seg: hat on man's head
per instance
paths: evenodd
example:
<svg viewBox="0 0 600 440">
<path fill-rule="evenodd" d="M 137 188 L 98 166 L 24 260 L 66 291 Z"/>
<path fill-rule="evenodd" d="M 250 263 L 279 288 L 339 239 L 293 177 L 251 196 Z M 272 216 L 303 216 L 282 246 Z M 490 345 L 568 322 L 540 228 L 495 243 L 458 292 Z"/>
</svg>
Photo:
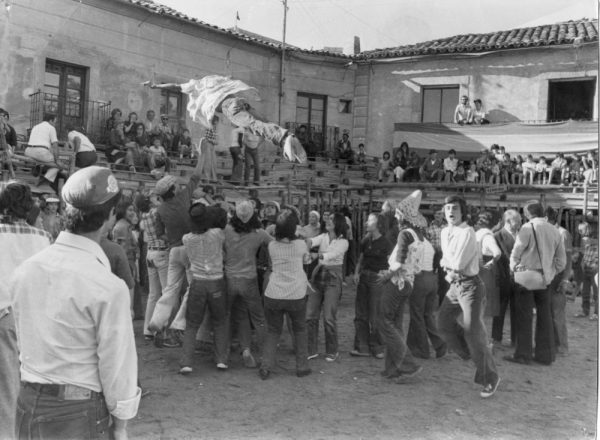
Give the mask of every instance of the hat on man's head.
<svg viewBox="0 0 600 440">
<path fill-rule="evenodd" d="M 166 175 L 158 181 L 153 191 L 154 194 L 161 196 L 168 192 L 171 187 L 177 185 L 178 181 L 176 177 L 171 175 Z"/>
<path fill-rule="evenodd" d="M 268 201 L 265 205 L 265 207 L 269 206 L 273 206 L 277 209 L 278 213 L 281 209 L 280 204 L 276 201 Z"/>
<path fill-rule="evenodd" d="M 62 196 L 64 201 L 68 204 L 76 208 L 81 209 L 89 208 L 103 204 L 119 193 L 120 191 L 118 183 L 111 171 L 107 168 L 96 166 L 90 166 L 77 171 L 69 177 L 62 189 Z"/>
<path fill-rule="evenodd" d="M 395 214 L 396 218 L 401 221 L 405 221 L 416 227 L 423 228 L 427 227 L 427 222 L 423 215 L 419 211 L 419 207 L 421 202 L 422 194 L 421 190 L 417 190 L 398 203 Z"/>
<path fill-rule="evenodd" d="M 237 216 L 243 223 L 247 223 L 252 217 L 254 213 L 254 205 L 249 201 L 245 200 L 236 204 L 235 211 Z"/>
</svg>

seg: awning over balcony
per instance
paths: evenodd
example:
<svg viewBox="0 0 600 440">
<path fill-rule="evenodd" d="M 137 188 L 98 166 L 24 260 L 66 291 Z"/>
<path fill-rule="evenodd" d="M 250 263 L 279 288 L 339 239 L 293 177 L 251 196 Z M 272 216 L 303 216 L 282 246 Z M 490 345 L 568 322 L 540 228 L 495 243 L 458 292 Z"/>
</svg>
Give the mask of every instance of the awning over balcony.
<svg viewBox="0 0 600 440">
<path fill-rule="evenodd" d="M 523 122 L 499 123 L 476 126 L 462 126 L 455 124 L 414 123 L 394 123 L 394 147 L 398 147 L 403 141 L 407 141 L 411 148 L 423 150 L 433 149 L 445 151 L 454 148 L 459 154 L 468 155 L 479 153 L 483 148 L 489 148 L 493 144 L 503 145 L 511 155 L 522 154 L 533 154 L 537 156 L 545 154 L 553 154 L 558 152 L 575 153 L 598 148 L 598 121 L 569 121 L 565 122 L 528 124 Z"/>
</svg>

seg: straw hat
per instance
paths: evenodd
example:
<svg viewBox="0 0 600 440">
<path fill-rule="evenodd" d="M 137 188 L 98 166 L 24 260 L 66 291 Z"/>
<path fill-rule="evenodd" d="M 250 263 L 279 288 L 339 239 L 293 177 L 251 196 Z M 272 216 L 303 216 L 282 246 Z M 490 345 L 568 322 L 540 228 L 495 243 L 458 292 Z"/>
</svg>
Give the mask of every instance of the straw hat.
<svg viewBox="0 0 600 440">
<path fill-rule="evenodd" d="M 395 217 L 400 221 L 405 221 L 416 227 L 423 228 L 428 226 L 427 220 L 424 217 L 419 211 L 419 207 L 421 202 L 422 194 L 421 190 L 416 190 L 397 204 Z"/>
</svg>

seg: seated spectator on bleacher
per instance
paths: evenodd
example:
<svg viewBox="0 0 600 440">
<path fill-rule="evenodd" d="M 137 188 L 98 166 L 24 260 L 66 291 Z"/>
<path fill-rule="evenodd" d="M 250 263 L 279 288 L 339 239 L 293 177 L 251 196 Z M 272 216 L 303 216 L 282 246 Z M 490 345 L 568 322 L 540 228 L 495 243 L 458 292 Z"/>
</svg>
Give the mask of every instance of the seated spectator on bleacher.
<svg viewBox="0 0 600 440">
<path fill-rule="evenodd" d="M 533 185 L 534 180 L 536 173 L 536 167 L 537 165 L 533 158 L 531 154 L 527 156 L 527 159 L 522 164 L 523 173 L 524 179 L 524 185 L 529 181 L 529 185 Z"/>
<path fill-rule="evenodd" d="M 149 157 L 148 161 L 150 166 L 150 172 L 156 177 L 162 177 L 165 173 L 170 171 L 170 162 L 165 149 L 161 144 L 161 136 L 156 136 L 152 138 L 152 144 L 149 148 Z"/>
<path fill-rule="evenodd" d="M 500 177 L 501 175 L 500 166 L 496 158 L 495 157 L 491 159 L 490 172 L 490 177 L 488 183 L 491 184 L 500 184 Z"/>
<path fill-rule="evenodd" d="M 172 148 L 173 152 L 181 158 L 194 158 L 194 150 L 191 137 L 190 132 L 187 128 L 183 128 L 180 134 L 176 135 L 173 140 Z"/>
<path fill-rule="evenodd" d="M 158 134 L 158 126 L 160 122 L 155 119 L 155 114 L 154 110 L 148 110 L 146 113 L 146 119 L 144 123 L 145 126 L 145 130 L 149 137 Z"/>
<path fill-rule="evenodd" d="M 510 178 L 512 171 L 512 162 L 509 153 L 503 153 L 503 159 L 498 162 L 500 169 L 501 182 L 505 184 L 510 184 L 511 181 Z"/>
<path fill-rule="evenodd" d="M 538 161 L 535 167 L 535 174 L 536 182 L 539 184 L 544 184 L 548 165 L 544 156 L 541 156 Z"/>
<path fill-rule="evenodd" d="M 395 182 L 403 182 L 404 176 L 407 166 L 407 157 L 401 148 L 395 151 L 395 152 L 391 162 L 390 167 L 393 171 L 394 177 Z"/>
<path fill-rule="evenodd" d="M 127 121 L 124 122 L 124 134 L 127 140 L 127 141 L 131 141 L 135 139 L 136 134 L 136 130 L 138 117 L 136 112 L 130 112 Z"/>
<path fill-rule="evenodd" d="M 0 107 L 0 126 L 4 134 L 5 139 L 6 143 L 10 146 L 13 151 L 17 146 L 18 141 L 16 132 L 13 127 L 9 123 L 9 113 L 4 109 Z"/>
<path fill-rule="evenodd" d="M 73 126 L 67 127 L 68 132 L 67 137 L 67 141 L 75 153 L 75 166 L 79 168 L 87 167 L 93 165 L 97 162 L 97 154 L 95 146 L 83 132 L 83 127 L 78 130 Z"/>
<path fill-rule="evenodd" d="M 523 184 L 524 182 L 523 163 L 523 159 L 521 155 L 519 155 L 511 161 L 510 173 L 511 183 L 514 184 Z"/>
<path fill-rule="evenodd" d="M 365 146 L 364 143 L 360 143 L 358 147 L 358 152 L 356 156 L 356 160 L 357 164 L 359 164 L 363 165 L 367 163 L 367 158 L 365 150 Z"/>
<path fill-rule="evenodd" d="M 116 108 L 111 111 L 111 115 L 108 120 L 107 118 L 106 126 L 106 130 L 109 134 L 110 133 L 112 129 L 116 127 L 117 122 L 122 121 L 122 113 L 120 109 Z"/>
<path fill-rule="evenodd" d="M 419 172 L 421 164 L 421 159 L 415 151 L 411 151 L 408 155 L 408 159 L 407 168 L 404 177 L 404 182 L 415 182 L 420 180 L 420 176 Z"/>
<path fill-rule="evenodd" d="M 106 157 L 109 163 L 119 164 L 123 162 L 126 156 L 127 149 L 125 145 L 125 138 L 123 130 L 124 125 L 123 121 L 117 121 L 115 125 L 110 132 L 109 137 L 109 143 L 108 147 L 105 151 Z"/>
<path fill-rule="evenodd" d="M 448 157 L 445 158 L 443 162 L 443 166 L 445 177 L 445 182 L 449 183 L 455 180 L 453 179 L 458 167 L 458 160 L 456 157 L 456 150 L 452 149 L 448 151 Z"/>
<path fill-rule="evenodd" d="M 135 141 L 131 141 L 126 144 L 127 148 L 126 162 L 129 167 L 129 170 L 135 172 L 146 172 L 146 173 L 150 171 L 149 150 L 148 146 L 143 146 L 139 144 Z"/>
<path fill-rule="evenodd" d="M 569 183 L 572 185 L 578 185 L 584 183 L 584 170 L 583 163 L 578 155 L 573 156 L 570 164 L 569 165 Z"/>
<path fill-rule="evenodd" d="M 454 116 L 454 122 L 461 125 L 468 124 L 472 124 L 473 120 L 473 113 L 472 108 L 469 104 L 469 99 L 465 94 L 461 98 L 461 102 L 456 106 Z"/>
<path fill-rule="evenodd" d="M 385 179 L 386 182 L 393 180 L 393 171 L 391 168 L 391 162 L 390 153 L 387 151 L 385 151 L 382 156 L 382 158 L 379 162 L 378 175 L 378 181 L 381 182 Z"/>
<path fill-rule="evenodd" d="M 590 184 L 597 180 L 597 161 L 593 151 L 589 151 L 586 156 L 582 160 L 584 169 L 583 174 L 584 180 L 584 184 Z"/>
<path fill-rule="evenodd" d="M 565 175 L 567 168 L 567 162 L 565 158 L 563 153 L 558 153 L 555 158 L 547 168 L 548 174 L 548 179 L 547 183 L 552 184 L 555 176 L 559 176 L 559 182 L 562 183 L 565 179 Z"/>
<path fill-rule="evenodd" d="M 161 138 L 161 144 L 167 152 L 172 150 L 173 134 L 172 128 L 169 124 L 169 120 L 168 115 L 164 114 L 160 114 L 160 122 L 157 128 L 159 134 Z"/>
<path fill-rule="evenodd" d="M 488 124 L 489 124 L 489 120 L 487 118 L 487 114 L 483 108 L 481 99 L 476 99 L 473 101 L 476 109 L 473 109 L 473 124 L 481 125 Z"/>
<path fill-rule="evenodd" d="M 148 135 L 146 132 L 145 125 L 142 123 L 137 123 L 135 128 L 136 134 L 134 140 L 140 147 L 149 147 L 150 145 L 150 140 Z"/>
<path fill-rule="evenodd" d="M 437 150 L 431 149 L 428 157 L 423 164 L 420 169 L 420 175 L 421 181 L 432 182 L 441 181 L 444 176 L 443 164 L 441 159 L 437 155 Z"/>
<path fill-rule="evenodd" d="M 452 178 L 455 183 L 464 183 L 466 180 L 466 174 L 463 162 L 459 161 L 456 172 L 454 174 Z"/>
<path fill-rule="evenodd" d="M 477 165 L 475 161 L 471 161 L 469 165 L 469 169 L 467 171 L 466 175 L 466 179 L 465 179 L 467 183 L 479 183 L 480 178 L 480 174 L 478 170 L 477 169 Z"/>
<path fill-rule="evenodd" d="M 354 162 L 354 152 L 351 147 L 351 143 L 349 140 L 349 135 L 345 130 L 342 135 L 342 139 L 337 143 L 335 150 L 335 160 L 337 164 L 341 158 L 341 160 L 346 160 L 349 165 L 352 165 Z"/>
<path fill-rule="evenodd" d="M 500 146 L 497 144 L 493 144 L 490 149 L 491 156 L 492 156 L 498 161 L 504 160 L 503 159 L 504 151 L 503 153 L 500 149 Z"/>
<path fill-rule="evenodd" d="M 480 183 L 487 183 L 491 176 L 491 161 L 492 153 L 486 149 L 483 149 L 480 157 L 476 159 L 476 163 L 477 169 L 480 175 L 479 180 Z"/>
</svg>

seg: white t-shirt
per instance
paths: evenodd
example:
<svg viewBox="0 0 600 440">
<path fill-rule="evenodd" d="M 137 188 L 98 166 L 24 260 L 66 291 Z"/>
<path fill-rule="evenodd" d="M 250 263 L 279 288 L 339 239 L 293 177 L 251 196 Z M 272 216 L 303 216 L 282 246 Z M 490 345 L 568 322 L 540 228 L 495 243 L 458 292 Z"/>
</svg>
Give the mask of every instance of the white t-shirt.
<svg viewBox="0 0 600 440">
<path fill-rule="evenodd" d="M 239 135 L 241 134 L 243 135 L 245 130 L 241 127 L 237 127 L 239 128 L 234 128 L 231 132 L 231 138 L 230 147 L 238 147 L 240 146 L 239 141 Z"/>
<path fill-rule="evenodd" d="M 253 150 L 258 148 L 258 147 L 262 141 L 262 137 L 258 136 L 251 132 L 247 130 L 244 131 L 243 143 L 246 147 Z"/>
<path fill-rule="evenodd" d="M 56 130 L 54 126 L 47 121 L 43 121 L 32 128 L 29 140 L 28 145 L 37 146 L 43 146 L 50 149 L 53 143 L 58 142 Z"/>
<path fill-rule="evenodd" d="M 73 130 L 68 133 L 67 137 L 70 144 L 74 144 L 74 140 L 76 137 L 80 137 L 80 146 L 78 152 L 89 152 L 96 151 L 95 147 L 91 141 L 84 135 L 77 131 Z"/>
</svg>

